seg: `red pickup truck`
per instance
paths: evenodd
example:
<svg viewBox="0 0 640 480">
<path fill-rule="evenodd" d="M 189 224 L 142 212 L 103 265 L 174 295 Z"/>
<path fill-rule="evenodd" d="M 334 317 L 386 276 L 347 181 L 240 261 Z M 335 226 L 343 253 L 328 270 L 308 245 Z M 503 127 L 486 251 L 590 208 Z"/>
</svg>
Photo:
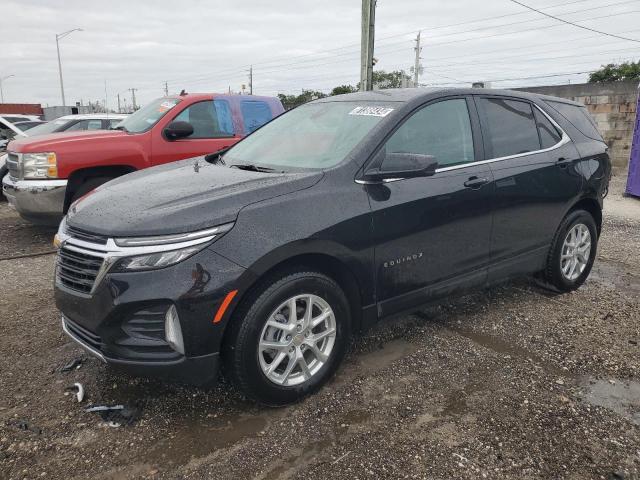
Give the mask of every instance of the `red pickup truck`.
<svg viewBox="0 0 640 480">
<path fill-rule="evenodd" d="M 3 180 L 3 192 L 9 202 L 23 218 L 39 224 L 52 224 L 58 222 L 73 201 L 98 186 L 116 177 L 147 167 L 206 154 L 228 147 L 284 111 L 278 98 L 240 95 L 198 94 L 183 94 L 157 99 L 131 115 L 112 130 L 64 133 L 14 140 L 8 146 L 7 166 L 9 173 Z"/>
</svg>

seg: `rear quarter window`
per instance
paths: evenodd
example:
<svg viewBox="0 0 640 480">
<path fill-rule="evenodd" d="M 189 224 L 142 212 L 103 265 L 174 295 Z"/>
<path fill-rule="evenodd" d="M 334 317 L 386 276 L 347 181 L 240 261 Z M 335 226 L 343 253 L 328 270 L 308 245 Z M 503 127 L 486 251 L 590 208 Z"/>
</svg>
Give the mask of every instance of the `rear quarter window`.
<svg viewBox="0 0 640 480">
<path fill-rule="evenodd" d="M 578 130 L 587 137 L 595 140 L 604 141 L 597 129 L 594 121 L 585 107 L 561 102 L 547 101 L 545 102 L 557 111 Z"/>
<path fill-rule="evenodd" d="M 266 123 L 270 121 L 273 117 L 270 107 L 266 102 L 260 101 L 243 101 L 241 104 L 241 109 L 244 125 L 244 133 L 249 134 Z"/>
</svg>

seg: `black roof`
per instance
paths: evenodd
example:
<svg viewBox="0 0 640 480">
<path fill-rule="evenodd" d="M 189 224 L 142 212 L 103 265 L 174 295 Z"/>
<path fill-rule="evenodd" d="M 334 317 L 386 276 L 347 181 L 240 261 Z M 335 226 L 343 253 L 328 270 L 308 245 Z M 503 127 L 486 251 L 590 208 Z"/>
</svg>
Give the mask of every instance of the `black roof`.
<svg viewBox="0 0 640 480">
<path fill-rule="evenodd" d="M 512 90 L 471 88 L 442 88 L 428 87 L 424 88 L 414 88 L 386 89 L 352 93 L 322 98 L 315 102 L 357 101 L 400 102 L 404 103 L 430 99 L 435 97 L 447 95 L 497 95 L 534 100 L 548 100 L 572 104 L 582 106 L 582 104 L 567 99 L 545 95 Z"/>
</svg>

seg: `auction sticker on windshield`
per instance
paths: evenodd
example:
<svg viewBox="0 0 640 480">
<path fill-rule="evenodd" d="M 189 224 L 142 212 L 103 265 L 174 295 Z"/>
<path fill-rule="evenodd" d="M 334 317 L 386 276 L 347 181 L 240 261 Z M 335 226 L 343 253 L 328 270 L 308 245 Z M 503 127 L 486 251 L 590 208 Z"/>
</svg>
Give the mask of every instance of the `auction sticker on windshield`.
<svg viewBox="0 0 640 480">
<path fill-rule="evenodd" d="M 361 106 L 353 109 L 349 114 L 352 115 L 368 116 L 385 117 L 394 110 L 393 108 L 378 106 Z"/>
</svg>

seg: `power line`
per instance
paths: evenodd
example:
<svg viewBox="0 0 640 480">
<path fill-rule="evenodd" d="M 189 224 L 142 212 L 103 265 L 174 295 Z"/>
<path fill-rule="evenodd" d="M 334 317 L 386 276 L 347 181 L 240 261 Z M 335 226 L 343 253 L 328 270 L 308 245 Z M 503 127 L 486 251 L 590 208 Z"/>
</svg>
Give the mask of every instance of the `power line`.
<svg viewBox="0 0 640 480">
<path fill-rule="evenodd" d="M 346 49 L 360 47 L 359 43 L 357 44 L 349 44 L 330 49 L 317 51 L 302 55 L 283 57 L 277 57 L 271 60 L 266 60 L 259 62 L 255 62 L 251 65 L 264 65 L 284 60 L 288 61 L 311 56 L 316 56 L 322 53 L 328 53 Z M 523 15 L 528 12 L 519 12 L 515 13 L 493 16 L 462 22 L 451 24 L 428 27 L 423 28 L 430 31 L 486 21 L 515 16 Z M 573 0 L 573 1 L 550 5 L 542 7 L 548 9 L 561 7 L 584 2 L 589 0 Z M 215 74 L 239 73 L 245 70 L 250 64 L 232 68 L 222 72 L 218 70 Z M 211 76 L 184 77 L 182 78 L 169 80 L 170 83 L 181 82 L 187 82 L 192 78 L 212 78 L 220 78 L 219 75 Z M 380 37 L 377 41 L 413 34 L 415 30 L 408 32 Z M 617 4 L 605 5 L 582 10 L 574 11 L 567 13 L 576 13 L 596 9 L 604 8 L 608 6 L 617 5 Z M 272 65 L 265 68 L 275 68 L 306 62 L 296 62 L 279 65 Z M 352 55 L 360 55 L 359 51 L 355 52 L 347 52 L 333 56 Z M 406 42 L 395 42 L 384 46 L 398 45 Z M 504 25 L 498 25 L 484 28 L 495 28 L 512 24 L 506 24 Z M 457 32 L 457 34 L 465 33 L 478 30 L 474 30 Z M 454 33 L 431 38 L 440 38 L 446 36 L 450 36 Z M 318 59 L 311 59 L 310 62 L 318 61 Z M 538 21 L 532 19 L 525 22 Z"/>
<path fill-rule="evenodd" d="M 564 23 L 570 25 L 600 34 L 624 40 L 640 43 L 640 40 L 634 39 L 613 34 L 601 31 L 580 25 L 574 23 L 552 15 L 541 11 L 525 4 L 517 0 L 509 0 L 512 2 L 522 6 L 528 9 L 548 17 Z"/>
</svg>

